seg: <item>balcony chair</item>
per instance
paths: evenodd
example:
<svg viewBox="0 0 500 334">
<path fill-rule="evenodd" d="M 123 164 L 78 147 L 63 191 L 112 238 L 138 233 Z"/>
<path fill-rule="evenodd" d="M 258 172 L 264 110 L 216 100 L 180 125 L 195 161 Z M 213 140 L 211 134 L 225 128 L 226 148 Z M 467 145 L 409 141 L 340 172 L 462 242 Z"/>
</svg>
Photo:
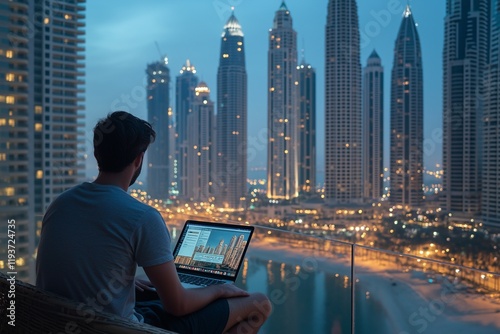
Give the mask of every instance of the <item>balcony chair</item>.
<svg viewBox="0 0 500 334">
<path fill-rule="evenodd" d="M 10 287 L 10 281 L 7 281 L 8 276 L 0 272 L 0 333 L 123 333 L 127 334 L 150 333 L 172 333 L 172 332 L 144 324 L 137 323 L 125 318 L 105 312 L 100 312 L 89 306 L 85 306 L 85 316 L 81 315 L 83 311 L 79 307 L 80 303 L 62 297 L 39 289 L 32 285 L 16 280 L 15 287 L 15 298 L 9 298 Z M 15 327 L 9 324 L 9 307 L 11 300 L 15 300 Z M 91 319 L 92 310 L 95 315 Z"/>
</svg>

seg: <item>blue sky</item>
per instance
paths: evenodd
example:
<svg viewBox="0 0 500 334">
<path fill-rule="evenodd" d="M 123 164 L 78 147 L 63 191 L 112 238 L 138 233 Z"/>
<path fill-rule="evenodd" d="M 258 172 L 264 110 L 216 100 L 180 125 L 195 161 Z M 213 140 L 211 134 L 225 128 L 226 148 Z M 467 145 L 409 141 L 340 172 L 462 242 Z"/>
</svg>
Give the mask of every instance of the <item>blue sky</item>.
<svg viewBox="0 0 500 334">
<path fill-rule="evenodd" d="M 105 116 L 108 112 L 119 109 L 127 111 L 146 119 L 145 69 L 147 64 L 160 59 L 160 54 L 154 42 L 159 44 L 161 53 L 168 56 L 172 83 L 187 58 L 195 66 L 200 79 L 206 82 L 211 90 L 212 101 L 216 96 L 216 77 L 222 29 L 231 12 L 231 6 L 235 6 L 235 14 L 242 26 L 245 37 L 248 80 L 248 126 L 250 141 L 255 153 L 249 161 L 249 167 L 266 167 L 266 145 L 261 139 L 267 125 L 267 62 L 268 32 L 272 25 L 275 12 L 280 6 L 282 0 L 105 0 L 88 0 L 86 16 L 86 143 L 89 156 L 87 163 L 87 177 L 94 177 L 97 173 L 92 153 L 92 128 L 98 119 Z M 424 75 L 424 165 L 430 169 L 441 162 L 442 126 L 442 58 L 445 0 L 413 0 L 411 4 L 422 44 Z M 388 162 L 390 73 L 392 68 L 394 44 L 407 0 L 357 0 L 362 40 L 361 61 L 364 67 L 370 53 L 376 48 L 385 69 L 385 157 Z M 294 27 L 298 34 L 299 49 L 304 49 L 305 58 L 317 71 L 317 133 L 318 170 L 324 170 L 324 38 L 328 0 L 288 0 L 286 3 L 292 15 Z M 175 86 L 171 84 L 171 103 L 174 107 Z"/>
</svg>

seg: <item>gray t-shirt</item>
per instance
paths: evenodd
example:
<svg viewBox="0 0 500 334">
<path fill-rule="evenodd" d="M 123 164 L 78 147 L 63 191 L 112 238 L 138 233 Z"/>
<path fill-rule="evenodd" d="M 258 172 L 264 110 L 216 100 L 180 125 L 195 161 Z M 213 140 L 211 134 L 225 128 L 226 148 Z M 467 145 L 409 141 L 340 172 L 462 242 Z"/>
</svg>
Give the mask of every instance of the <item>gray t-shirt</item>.
<svg viewBox="0 0 500 334">
<path fill-rule="evenodd" d="M 84 183 L 61 194 L 49 207 L 43 219 L 41 237 L 38 249 L 36 268 L 37 274 L 36 285 L 40 288 L 93 306 L 100 310 L 116 314 L 128 318 L 141 321 L 142 317 L 134 312 L 135 298 L 135 286 L 134 281 L 137 265 L 144 267 L 157 265 L 173 260 L 171 249 L 171 239 L 163 219 L 157 210 L 138 201 L 119 187 L 92 183 Z"/>
</svg>

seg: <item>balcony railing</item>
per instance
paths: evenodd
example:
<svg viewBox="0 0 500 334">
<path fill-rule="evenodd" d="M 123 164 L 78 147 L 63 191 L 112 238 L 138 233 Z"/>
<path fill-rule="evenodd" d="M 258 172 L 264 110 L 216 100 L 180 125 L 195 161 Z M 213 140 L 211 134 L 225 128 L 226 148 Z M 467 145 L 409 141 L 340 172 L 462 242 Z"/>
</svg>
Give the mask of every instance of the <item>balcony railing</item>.
<svg viewBox="0 0 500 334">
<path fill-rule="evenodd" d="M 238 276 L 237 285 L 249 291 L 266 293 L 273 305 L 273 313 L 262 328 L 262 333 L 399 333 L 500 333 L 500 273 L 488 272 L 422 257 L 407 255 L 335 240 L 264 227 L 256 227 L 245 261 Z M 182 224 L 169 223 L 172 237 L 176 236 L 180 231 Z"/>
</svg>

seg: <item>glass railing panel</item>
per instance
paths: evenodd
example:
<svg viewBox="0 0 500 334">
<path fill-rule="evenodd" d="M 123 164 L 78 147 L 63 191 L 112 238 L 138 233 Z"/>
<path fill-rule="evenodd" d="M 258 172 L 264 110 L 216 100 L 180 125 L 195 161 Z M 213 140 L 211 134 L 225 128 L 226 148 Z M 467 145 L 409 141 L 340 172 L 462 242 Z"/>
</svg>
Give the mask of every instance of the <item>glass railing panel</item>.
<svg viewBox="0 0 500 334">
<path fill-rule="evenodd" d="M 500 275 L 496 273 L 486 272 L 426 258 L 405 255 L 373 249 L 362 246 L 355 246 L 354 272 L 356 297 L 355 302 L 355 319 L 354 323 L 355 333 L 383 334 L 388 333 L 471 333 L 500 333 Z M 378 310 L 373 314 L 373 309 Z"/>
<path fill-rule="evenodd" d="M 268 296 L 273 306 L 273 312 L 262 328 L 262 333 L 351 333 L 351 245 L 315 237 L 274 229 L 259 227 L 255 231 L 244 264 L 237 281 L 237 285 L 251 292 L 262 292 Z"/>
</svg>

